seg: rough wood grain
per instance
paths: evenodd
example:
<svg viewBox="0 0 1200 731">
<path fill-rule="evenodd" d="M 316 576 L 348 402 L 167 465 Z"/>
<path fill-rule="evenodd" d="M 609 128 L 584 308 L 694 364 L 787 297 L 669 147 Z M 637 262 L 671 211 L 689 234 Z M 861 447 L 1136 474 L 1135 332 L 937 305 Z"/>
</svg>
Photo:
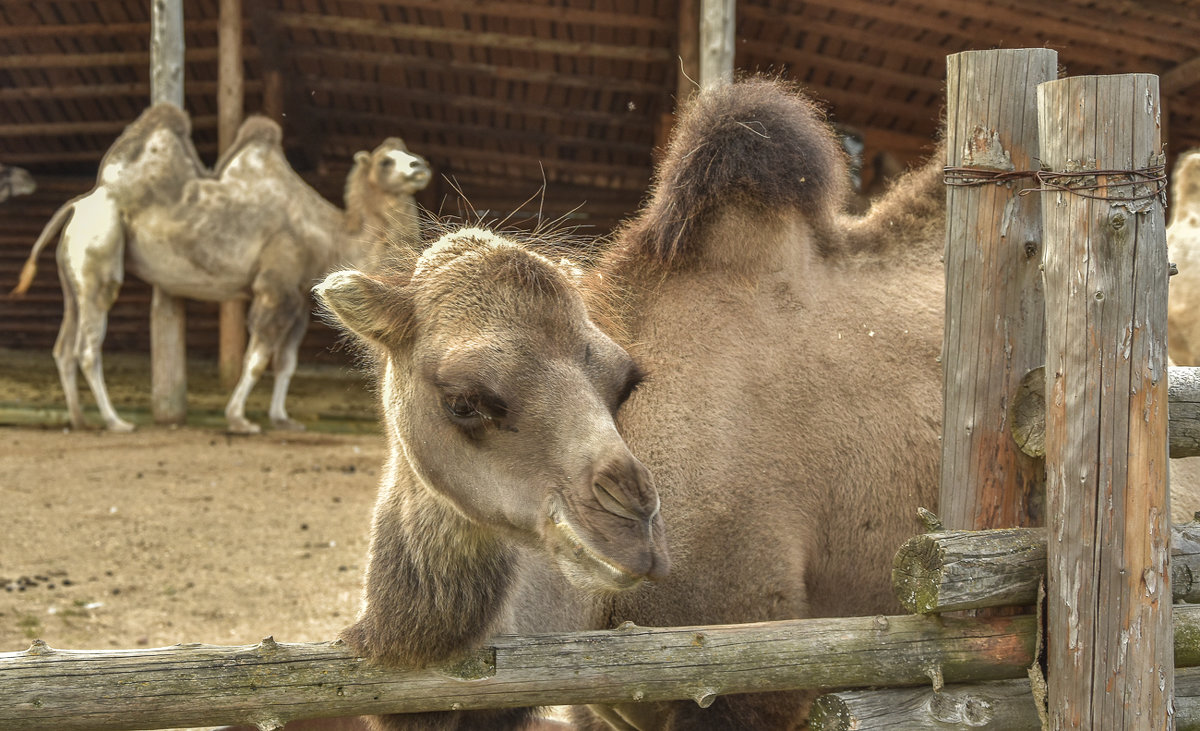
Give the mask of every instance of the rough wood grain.
<svg viewBox="0 0 1200 731">
<path fill-rule="evenodd" d="M 220 0 L 218 42 L 219 51 L 218 68 L 219 90 L 217 99 L 218 113 L 218 152 L 223 154 L 232 143 L 243 118 L 244 97 L 243 48 L 242 0 Z M 219 304 L 219 347 L 218 364 L 220 383 L 227 389 L 232 389 L 238 381 L 245 352 L 247 336 L 245 300 L 231 300 Z"/>
<path fill-rule="evenodd" d="M 454 669 L 406 670 L 381 668 L 353 656 L 345 647 L 334 643 L 282 644 L 266 641 L 256 646 L 220 647 L 196 645 L 125 651 L 62 651 L 36 646 L 26 653 L 0 653 L 0 727 L 7 731 L 154 728 L 232 724 L 311 717 L 442 709 L 692 699 L 704 706 L 719 694 L 803 687 L 924 685 L 933 677 L 955 682 L 1023 677 L 1033 658 L 1035 628 L 1033 617 L 970 619 L 901 616 L 797 620 L 744 625 L 658 629 L 627 627 L 612 631 L 496 638 L 493 644 Z"/>
<path fill-rule="evenodd" d="M 1169 450 L 1172 458 L 1200 456 L 1200 368 L 1168 366 Z"/>
<path fill-rule="evenodd" d="M 1044 471 L 1041 462 L 1023 453 L 1009 436 L 1009 409 L 1025 373 L 1044 361 L 1043 293 L 1039 268 L 1042 240 L 1039 196 L 1018 194 L 1033 182 L 1021 179 L 1003 184 L 947 186 L 945 335 L 943 348 L 944 398 L 940 516 L 949 529 L 1003 528 L 1041 524 Z M 947 166 L 1009 171 L 1035 169 L 1038 150 L 1036 85 L 1056 77 L 1057 52 L 1044 48 L 962 52 L 947 57 Z"/>
<path fill-rule="evenodd" d="M 1008 680 L 969 685 L 947 685 L 940 692 L 929 689 L 890 689 L 869 691 L 848 691 L 826 694 L 816 698 L 809 724 L 810 731 L 880 731 L 928 729 L 977 728 L 989 731 L 1042 731 L 1029 680 Z M 1178 731 L 1200 729 L 1200 668 L 1185 668 L 1176 670 L 1175 686 L 1176 708 L 1174 719 Z"/>
<path fill-rule="evenodd" d="M 1170 458 L 1200 457 L 1200 368 L 1188 366 L 1168 366 L 1168 445 Z M 1044 431 L 1045 427 L 1045 386 L 1044 369 L 1040 367 L 1030 372 L 1014 406 L 1011 424 L 1014 439 L 1025 453 L 1034 457 L 1045 457 Z"/>
<path fill-rule="evenodd" d="M 814 703 L 809 722 L 809 731 L 881 731 L 926 729 L 981 728 L 990 731 L 1040 731 L 1041 727 L 1029 680 L 1006 680 L 972 685 L 948 685 L 937 691 L 928 688 L 846 691 L 819 696 Z"/>
<path fill-rule="evenodd" d="M 1046 530 L 1039 527 L 982 531 L 945 531 L 914 536 L 898 550 L 893 562 L 893 588 L 904 609 L 917 613 L 936 613 L 992 607 L 1030 605 L 1036 601 L 1037 586 L 1046 573 Z M 1192 523 L 1172 526 L 1171 549 L 1171 589 L 1174 602 L 1200 603 L 1200 524 Z"/>
<path fill-rule="evenodd" d="M 1168 567 L 1166 307 L 1168 275 L 1163 206 L 1156 198 L 1130 202 L 1116 199 L 1146 191 L 1125 175 L 1098 174 L 1054 181 L 1076 189 L 1085 182 L 1114 186 L 1091 192 L 1100 199 L 1063 191 L 1042 194 L 1046 309 L 1046 456 L 1048 517 L 1047 664 L 1050 728 L 1170 728 L 1173 691 Z M 1117 76 L 1073 77 L 1038 86 L 1042 163 L 1051 171 L 1135 170 L 1160 162 L 1158 77 L 1134 74 Z"/>
</svg>

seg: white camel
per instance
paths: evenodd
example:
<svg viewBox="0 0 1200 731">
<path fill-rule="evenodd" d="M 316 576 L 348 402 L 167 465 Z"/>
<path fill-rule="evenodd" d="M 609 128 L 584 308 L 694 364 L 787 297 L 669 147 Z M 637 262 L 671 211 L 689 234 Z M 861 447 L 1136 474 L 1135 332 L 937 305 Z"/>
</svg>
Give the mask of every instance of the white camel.
<svg viewBox="0 0 1200 731">
<path fill-rule="evenodd" d="M 201 162 L 190 140 L 190 123 L 183 110 L 162 103 L 147 110 L 125 130 L 102 159 L 96 187 L 59 208 L 36 241 L 13 295 L 23 294 L 32 283 L 40 250 L 62 229 L 56 260 L 64 293 L 64 317 L 54 351 L 73 427 L 85 425 L 77 391 L 77 368 L 83 371 L 108 429 L 126 432 L 134 427 L 117 415 L 105 388 L 100 352 L 110 309 L 127 269 L 172 296 L 211 301 L 249 299 L 247 324 L 250 336 L 241 376 L 225 409 L 230 432 L 256 433 L 260 428 L 244 416 L 248 395 L 268 365 L 273 363 L 275 382 L 268 415 L 276 428 L 303 428 L 289 417 L 284 404 L 309 316 L 311 286 L 335 266 L 356 263 L 370 270 L 385 257 L 388 244 L 416 245 L 420 237 L 413 194 L 427 186 L 432 174 L 426 160 L 408 151 L 400 138 L 389 138 L 372 153 L 358 152 L 347 182 L 348 210 L 346 214 L 320 196 L 290 167 L 282 151 L 280 126 L 263 117 L 250 117 L 242 126 L 235 141 L 211 172 Z"/>
</svg>

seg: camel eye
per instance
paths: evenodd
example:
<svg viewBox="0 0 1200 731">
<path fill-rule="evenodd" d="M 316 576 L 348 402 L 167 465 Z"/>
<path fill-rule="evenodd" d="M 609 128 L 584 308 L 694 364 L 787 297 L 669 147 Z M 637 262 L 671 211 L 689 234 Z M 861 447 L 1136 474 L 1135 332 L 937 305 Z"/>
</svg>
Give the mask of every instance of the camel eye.
<svg viewBox="0 0 1200 731">
<path fill-rule="evenodd" d="M 481 415 L 478 409 L 469 397 L 461 395 L 453 395 L 446 398 L 445 403 L 447 410 L 452 418 L 456 420 L 468 420 L 480 417 Z"/>
<path fill-rule="evenodd" d="M 461 392 L 451 392 L 444 395 L 444 406 L 451 421 L 470 435 L 475 436 L 484 428 L 490 426 L 504 426 L 503 421 L 508 415 L 508 408 L 503 400 L 489 393 Z"/>
<path fill-rule="evenodd" d="M 384 158 L 379 164 L 381 168 L 387 169 L 392 167 L 394 164 L 394 160 L 391 158 Z"/>
</svg>

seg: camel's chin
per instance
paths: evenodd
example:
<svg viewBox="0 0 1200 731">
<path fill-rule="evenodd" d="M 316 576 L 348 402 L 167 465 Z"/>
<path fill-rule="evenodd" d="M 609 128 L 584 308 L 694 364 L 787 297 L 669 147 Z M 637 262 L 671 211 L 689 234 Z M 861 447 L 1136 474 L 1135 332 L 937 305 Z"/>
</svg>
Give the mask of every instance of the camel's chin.
<svg viewBox="0 0 1200 731">
<path fill-rule="evenodd" d="M 551 514 L 552 550 L 563 573 L 572 584 L 589 591 L 613 593 L 628 590 L 638 585 L 648 577 L 632 572 L 594 550 L 581 537 L 565 513 L 556 509 Z"/>
</svg>

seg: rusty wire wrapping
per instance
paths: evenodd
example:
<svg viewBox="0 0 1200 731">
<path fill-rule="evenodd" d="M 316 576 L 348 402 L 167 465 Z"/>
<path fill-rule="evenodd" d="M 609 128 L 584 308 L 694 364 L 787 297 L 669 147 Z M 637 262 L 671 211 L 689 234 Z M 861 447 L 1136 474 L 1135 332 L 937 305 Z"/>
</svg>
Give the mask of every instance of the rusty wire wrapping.
<svg viewBox="0 0 1200 731">
<path fill-rule="evenodd" d="M 944 184 L 955 186 L 977 186 L 992 183 L 1003 183 L 1018 180 L 1035 180 L 1039 187 L 1030 187 L 1019 191 L 1018 196 L 1034 192 L 1064 191 L 1089 199 L 1133 202 L 1159 198 L 1165 209 L 1167 181 L 1164 163 L 1148 167 L 1132 170 L 1108 170 L 1053 171 L 1047 170 L 1008 171 L 981 168 L 948 166 L 944 168 Z M 1146 187 L 1146 192 L 1127 195 L 1111 195 L 1106 192 L 1110 188 L 1118 188 L 1138 185 Z M 1115 177 L 1123 177 L 1123 181 L 1111 181 Z M 1103 182 L 1098 179 L 1102 176 L 1109 179 Z"/>
</svg>

